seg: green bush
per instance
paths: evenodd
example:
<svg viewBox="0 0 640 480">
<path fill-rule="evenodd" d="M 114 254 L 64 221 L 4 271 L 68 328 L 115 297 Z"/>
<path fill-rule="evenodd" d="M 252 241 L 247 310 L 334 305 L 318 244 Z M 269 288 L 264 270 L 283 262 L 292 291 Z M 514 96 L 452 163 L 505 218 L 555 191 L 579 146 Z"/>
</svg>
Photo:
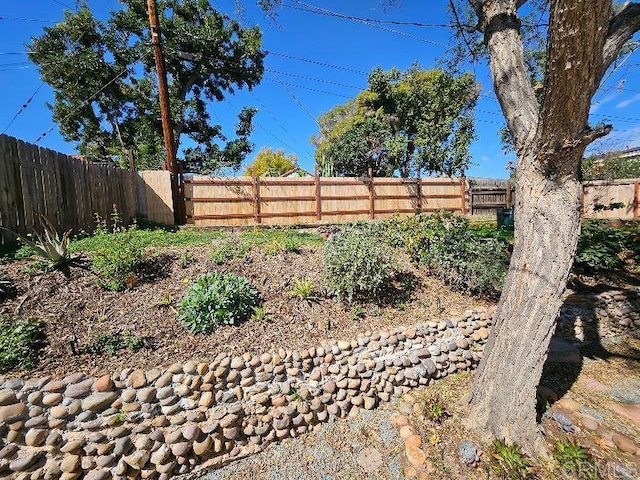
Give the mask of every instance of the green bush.
<svg viewBox="0 0 640 480">
<path fill-rule="evenodd" d="M 217 265 L 223 265 L 235 258 L 242 258 L 247 254 L 249 247 L 247 243 L 239 236 L 235 234 L 230 235 L 215 241 L 209 254 L 210 259 Z"/>
<path fill-rule="evenodd" d="M 22 320 L 8 321 L 0 316 L 0 372 L 4 372 L 16 367 L 22 369 L 30 368 L 35 364 L 36 358 L 36 352 L 43 346 L 45 337 L 45 326 L 44 322 L 29 320 Z"/>
<path fill-rule="evenodd" d="M 121 228 L 112 233 L 98 233 L 102 237 L 101 247 L 92 254 L 92 270 L 98 277 L 97 281 L 100 286 L 109 290 L 122 291 L 127 285 L 127 279 L 136 276 L 145 261 L 144 249 L 139 239 L 136 235 L 136 226 L 132 225 L 128 228 Z"/>
<path fill-rule="evenodd" d="M 249 318 L 253 312 L 253 308 L 259 305 L 259 294 L 255 287 L 251 285 L 246 278 L 237 276 L 232 273 L 213 272 L 204 275 L 197 279 L 189 288 L 179 303 L 179 319 L 186 328 L 192 332 L 201 333 L 207 333 L 211 331 L 218 325 L 234 325 Z"/>
<path fill-rule="evenodd" d="M 401 221 L 397 221 L 387 229 L 387 236 L 391 232 L 390 240 L 398 244 L 402 244 L 413 260 L 425 266 L 431 274 L 440 278 L 455 288 L 480 296 L 495 297 L 501 290 L 509 260 L 506 241 L 498 238 L 479 238 L 470 227 L 467 219 L 447 211 L 439 211 L 429 215 L 421 213 Z"/>
<path fill-rule="evenodd" d="M 323 254 L 323 264 L 325 283 L 330 293 L 350 303 L 360 300 L 375 300 L 383 291 L 385 287 L 390 285 L 398 272 L 393 256 L 393 251 L 382 239 L 379 235 L 372 235 L 370 229 L 355 225 L 344 229 L 326 241 Z"/>
<path fill-rule="evenodd" d="M 609 270 L 620 267 L 623 263 L 620 255 L 627 244 L 628 233 L 621 229 L 610 226 L 607 220 L 599 219 L 585 221 L 582 227 L 581 234 L 579 240 L 573 268 L 577 273 L 594 273 L 598 271 Z"/>
</svg>

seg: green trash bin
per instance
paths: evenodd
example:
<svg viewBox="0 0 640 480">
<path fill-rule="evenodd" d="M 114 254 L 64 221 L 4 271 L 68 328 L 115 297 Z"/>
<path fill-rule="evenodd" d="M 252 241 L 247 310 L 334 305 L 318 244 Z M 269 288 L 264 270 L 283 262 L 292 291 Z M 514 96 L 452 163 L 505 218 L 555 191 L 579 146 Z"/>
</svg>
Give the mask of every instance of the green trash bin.
<svg viewBox="0 0 640 480">
<path fill-rule="evenodd" d="M 514 231 L 514 208 L 497 208 L 497 230 L 505 230 Z"/>
</svg>

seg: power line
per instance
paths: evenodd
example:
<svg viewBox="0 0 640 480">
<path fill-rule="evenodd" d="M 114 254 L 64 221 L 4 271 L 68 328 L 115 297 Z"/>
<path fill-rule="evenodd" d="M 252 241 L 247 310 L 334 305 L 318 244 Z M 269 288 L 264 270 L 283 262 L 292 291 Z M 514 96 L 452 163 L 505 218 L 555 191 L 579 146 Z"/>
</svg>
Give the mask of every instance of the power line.
<svg viewBox="0 0 640 480">
<path fill-rule="evenodd" d="M 275 71 L 277 74 L 282 75 L 295 77 L 306 80 L 314 81 L 327 84 L 334 85 L 340 87 L 360 90 L 363 88 L 356 86 L 343 84 L 335 82 L 328 80 L 321 79 L 300 75 L 295 73 L 287 72 Z"/>
<path fill-rule="evenodd" d="M 19 21 L 39 22 L 40 23 L 50 23 L 54 24 L 59 22 L 58 21 L 39 19 L 26 18 L 20 17 L 16 17 L 0 16 L 0 20 Z"/>
<path fill-rule="evenodd" d="M 444 44 L 428 39 L 421 38 L 404 32 L 379 25 L 356 17 L 352 17 L 329 10 L 311 5 L 298 0 L 290 0 L 293 2 L 313 10 L 316 10 L 324 14 L 329 14 L 333 16 L 369 26 L 375 28 L 409 38 L 426 43 L 431 44 L 445 48 L 449 47 Z"/>
<path fill-rule="evenodd" d="M 293 84 L 291 83 L 283 82 L 279 79 L 273 79 L 267 78 L 266 80 L 273 81 L 280 84 L 296 88 L 307 90 L 326 95 L 330 95 L 339 97 L 344 98 L 351 99 L 352 97 L 350 96 L 332 92 L 329 92 L 313 88 L 314 87 L 308 87 L 304 85 Z M 269 72 L 271 73 L 275 76 L 274 72 Z"/>
<path fill-rule="evenodd" d="M 126 67 L 108 82 L 104 85 L 92 95 L 84 101 L 77 107 L 67 114 L 59 123 L 63 122 L 69 118 L 80 109 L 85 106 L 98 95 L 110 85 L 127 72 L 128 68 Z M 53 125 L 50 129 L 40 135 L 33 143 L 36 143 L 47 135 L 54 129 Z"/>
<path fill-rule="evenodd" d="M 275 77 L 277 81 L 283 88 L 293 99 L 308 116 L 313 119 L 314 122 L 320 127 L 322 127 L 316 118 L 305 106 L 287 87 L 275 73 L 271 69 L 266 69 Z"/>
<path fill-rule="evenodd" d="M 6 132 L 14 122 L 19 115 L 26 109 L 40 89 L 44 86 L 45 82 L 42 82 L 33 93 L 21 107 L 16 113 L 9 123 L 5 128 L 2 133 L 2 134 L 6 133 Z"/>
<path fill-rule="evenodd" d="M 348 67 L 336 65 L 314 60 L 304 58 L 282 53 L 270 51 L 266 51 L 267 54 L 278 56 L 285 58 L 296 60 L 334 69 L 355 73 L 362 75 L 368 75 L 368 73 L 363 71 Z"/>
</svg>

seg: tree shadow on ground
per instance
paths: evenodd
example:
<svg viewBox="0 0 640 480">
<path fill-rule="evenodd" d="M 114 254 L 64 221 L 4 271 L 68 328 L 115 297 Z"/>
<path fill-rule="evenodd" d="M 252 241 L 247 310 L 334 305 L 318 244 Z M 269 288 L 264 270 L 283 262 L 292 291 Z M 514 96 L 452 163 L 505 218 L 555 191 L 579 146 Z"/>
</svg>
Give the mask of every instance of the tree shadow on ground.
<svg viewBox="0 0 640 480">
<path fill-rule="evenodd" d="M 622 335 L 601 338 L 602 324 L 596 313 L 596 305 L 592 302 L 584 302 L 579 307 L 589 310 L 590 321 L 582 321 L 582 335 L 577 330 L 575 320 L 570 330 L 564 330 L 561 337 L 568 347 L 566 355 L 561 352 L 550 352 L 544 366 L 540 386 L 550 389 L 560 398 L 566 394 L 573 386 L 582 371 L 585 359 L 609 361 L 613 358 L 619 358 L 625 360 L 626 368 L 636 372 L 640 377 L 640 349 L 630 345 L 619 348 L 629 336 L 640 339 L 640 330 L 637 325 L 632 322 Z M 620 292 L 628 298 L 632 298 L 637 294 L 637 290 L 630 288 L 623 288 L 616 284 L 601 283 L 594 285 L 574 284 L 574 294 L 569 296 L 565 301 L 565 305 L 573 303 L 577 305 L 579 300 L 590 294 L 597 294 L 614 290 Z M 541 398 L 542 404 L 546 401 L 554 399 Z M 571 350 L 570 345 L 575 346 L 575 350 Z M 633 280 L 637 283 L 638 279 L 634 276 Z M 560 336 L 556 331 L 556 338 Z"/>
</svg>

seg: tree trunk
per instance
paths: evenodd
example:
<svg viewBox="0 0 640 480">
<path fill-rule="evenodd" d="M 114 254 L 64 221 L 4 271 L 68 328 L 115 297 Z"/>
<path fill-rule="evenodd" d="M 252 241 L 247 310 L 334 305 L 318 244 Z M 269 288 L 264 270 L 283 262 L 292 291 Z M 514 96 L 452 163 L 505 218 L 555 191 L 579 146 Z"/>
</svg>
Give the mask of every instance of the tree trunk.
<svg viewBox="0 0 640 480">
<path fill-rule="evenodd" d="M 536 420 L 536 388 L 539 382 L 570 269 L 572 265 L 580 229 L 581 185 L 574 175 L 560 182 L 548 178 L 537 169 L 525 166 L 518 173 L 515 217 L 516 221 L 514 251 L 502 294 L 494 318 L 493 332 L 484 350 L 484 354 L 470 398 L 471 410 L 467 418 L 467 425 L 476 430 L 521 446 L 529 455 L 545 455 L 546 450 Z M 529 152 L 530 161 L 525 161 L 529 166 L 534 164 L 533 152 Z"/>
</svg>

